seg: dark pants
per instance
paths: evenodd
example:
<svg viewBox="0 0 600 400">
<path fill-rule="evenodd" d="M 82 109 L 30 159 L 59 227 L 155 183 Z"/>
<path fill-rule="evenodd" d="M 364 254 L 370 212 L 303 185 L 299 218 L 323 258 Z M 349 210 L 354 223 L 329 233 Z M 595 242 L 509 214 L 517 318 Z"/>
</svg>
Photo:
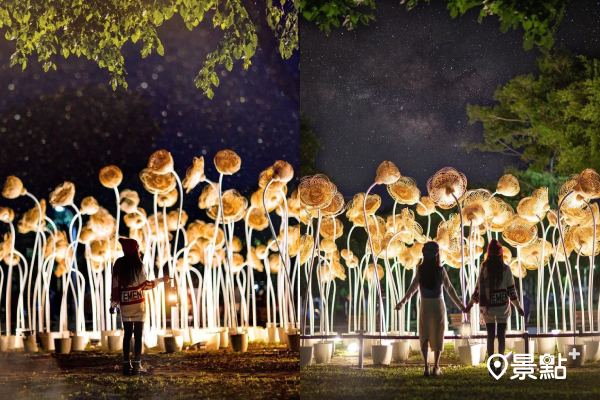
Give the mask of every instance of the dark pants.
<svg viewBox="0 0 600 400">
<path fill-rule="evenodd" d="M 138 321 L 132 322 L 128 322 L 124 321 L 123 324 L 124 329 L 123 350 L 124 361 L 130 361 L 130 350 L 132 334 L 134 334 L 135 341 L 134 346 L 134 360 L 138 361 L 141 359 L 142 343 L 142 334 L 144 322 Z"/>
<path fill-rule="evenodd" d="M 487 333 L 487 349 L 488 357 L 494 354 L 494 341 L 496 336 L 498 339 L 498 353 L 503 355 L 505 351 L 505 347 L 506 329 L 507 323 L 486 323 Z"/>
</svg>

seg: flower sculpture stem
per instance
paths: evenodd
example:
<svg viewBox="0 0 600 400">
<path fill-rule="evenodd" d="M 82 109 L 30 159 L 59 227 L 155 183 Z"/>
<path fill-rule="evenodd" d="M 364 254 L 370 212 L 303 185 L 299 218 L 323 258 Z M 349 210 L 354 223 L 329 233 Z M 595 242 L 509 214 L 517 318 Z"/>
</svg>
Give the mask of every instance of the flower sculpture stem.
<svg viewBox="0 0 600 400">
<path fill-rule="evenodd" d="M 461 236 L 460 240 L 461 250 L 461 291 L 463 303 L 467 302 L 466 301 L 465 280 L 465 273 L 464 268 L 465 270 L 464 257 L 464 226 L 462 213 L 462 209 L 457 197 L 452 193 L 454 199 L 458 208 L 458 212 L 460 220 L 460 232 Z M 463 321 L 466 322 L 466 314 L 462 314 L 463 316 Z"/>
<path fill-rule="evenodd" d="M 379 297 L 380 317 L 380 330 L 383 334 L 385 327 L 384 306 L 382 298 L 382 295 L 380 283 L 377 270 L 377 256 L 374 251 L 374 247 L 372 239 L 369 228 L 367 211 L 366 206 L 367 199 L 370 192 L 377 183 L 373 183 L 368 189 L 365 194 L 363 202 L 363 210 L 365 222 L 365 228 L 367 232 L 371 254 L 373 261 L 374 277 L 375 283 Z M 381 338 L 380 343 L 381 345 Z"/>
<path fill-rule="evenodd" d="M 570 268 L 570 264 L 568 259 L 568 255 L 565 244 L 561 221 L 561 207 L 564 202 L 573 192 L 572 190 L 566 194 L 560 202 L 558 206 L 557 213 L 557 222 L 559 233 L 560 239 L 562 246 L 564 254 L 570 293 L 570 307 L 569 307 L 571 322 L 573 325 L 573 320 L 575 312 L 574 305 L 574 299 L 573 280 Z M 573 342 L 575 345 L 575 337 L 573 337 Z M 575 326 L 572 325 L 573 330 L 575 330 Z"/>
<path fill-rule="evenodd" d="M 282 224 L 284 231 L 285 238 L 283 248 L 280 246 L 266 203 L 266 196 L 269 186 L 275 181 L 271 179 L 263 191 L 263 204 L 273 239 L 276 244 L 282 264 L 283 271 L 289 290 L 286 291 L 286 297 L 288 297 L 291 304 L 292 320 L 296 324 L 295 307 L 294 300 L 292 295 L 293 287 L 290 282 L 289 277 L 287 250 L 287 235 L 288 231 L 287 224 L 287 220 L 285 212 L 282 212 Z M 288 208 L 285 206 L 284 211 Z"/>
<path fill-rule="evenodd" d="M 317 225 L 314 237 L 314 245 L 311 253 L 310 262 L 310 267 L 308 277 L 304 303 L 304 309 L 302 321 L 301 331 L 303 335 L 306 335 L 306 316 L 309 311 L 308 306 L 309 295 L 311 290 L 311 285 L 312 277 L 315 265 L 315 251 L 318 256 L 320 245 L 319 234 L 322 217 L 321 210 L 318 210 L 318 214 Z M 311 313 L 311 320 L 314 320 L 314 313 Z M 319 262 L 320 265 L 320 259 Z"/>
<path fill-rule="evenodd" d="M 592 208 L 589 202 L 585 201 L 586 204 L 591 214 L 593 230 L 591 255 L 590 258 L 590 265 L 588 291 L 588 301 L 590 332 L 594 332 L 593 304 L 593 289 L 594 265 L 596 237 L 596 222 L 594 213 Z M 597 309 L 600 311 L 600 302 Z"/>
</svg>

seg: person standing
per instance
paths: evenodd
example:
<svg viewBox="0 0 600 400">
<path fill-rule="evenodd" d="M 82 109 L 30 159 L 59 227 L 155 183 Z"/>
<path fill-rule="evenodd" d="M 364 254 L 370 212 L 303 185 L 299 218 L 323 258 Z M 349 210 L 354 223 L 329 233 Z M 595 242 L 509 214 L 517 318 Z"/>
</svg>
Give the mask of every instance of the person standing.
<svg viewBox="0 0 600 400">
<path fill-rule="evenodd" d="M 452 300 L 463 313 L 467 311 L 450 281 L 446 271 L 440 264 L 439 247 L 436 242 L 431 241 L 424 244 L 422 252 L 423 256 L 422 262 L 419 266 L 412 282 L 407 290 L 403 299 L 394 308 L 399 311 L 418 289 L 421 297 L 418 330 L 422 354 L 425 363 L 424 376 L 438 376 L 442 374 L 438 364 L 444 344 L 444 332 L 446 324 L 446 309 L 443 297 L 443 286 Z M 434 353 L 434 369 L 430 374 L 429 357 L 429 347 Z"/>
<path fill-rule="evenodd" d="M 498 240 L 492 239 L 488 246 L 486 259 L 482 263 L 475 289 L 467 306 L 467 312 L 477 302 L 480 306 L 481 320 L 485 322 L 487 333 L 487 349 L 488 357 L 494 354 L 495 337 L 498 339 L 498 353 L 504 355 L 507 320 L 511 315 L 511 303 L 516 307 L 519 315 L 524 316 L 524 312 L 520 304 L 515 286 L 514 277 L 509 267 L 503 262 L 503 248 Z M 496 367 L 494 373 L 500 373 Z"/>
<path fill-rule="evenodd" d="M 167 283 L 171 280 L 168 276 L 151 281 L 147 280 L 147 275 L 139 251 L 138 243 L 133 239 L 119 238 L 125 256 L 117 259 L 113 267 L 112 278 L 111 305 L 110 313 L 114 314 L 118 307 L 121 311 L 122 323 L 124 328 L 123 347 L 123 375 L 134 375 L 147 372 L 140 364 L 142 345 L 142 335 L 143 327 L 146 317 L 146 309 L 144 291 L 152 289 L 162 282 Z M 130 362 L 130 349 L 132 333 L 135 339 L 134 348 L 134 361 Z"/>
</svg>

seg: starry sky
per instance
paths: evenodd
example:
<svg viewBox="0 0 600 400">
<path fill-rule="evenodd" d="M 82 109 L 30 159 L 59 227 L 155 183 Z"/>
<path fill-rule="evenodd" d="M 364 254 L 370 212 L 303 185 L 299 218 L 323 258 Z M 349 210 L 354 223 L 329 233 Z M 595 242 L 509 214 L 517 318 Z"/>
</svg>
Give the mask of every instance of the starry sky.
<svg viewBox="0 0 600 400">
<path fill-rule="evenodd" d="M 209 20 L 189 32 L 178 15 L 157 29 L 166 51 L 164 57 L 154 54 L 142 60 L 139 46 L 130 43 L 124 47 L 129 90 L 111 90 L 107 69 L 101 69 L 92 61 L 72 56 L 67 59 L 57 58 L 58 70 L 46 72 L 32 59 L 24 71 L 19 67 L 8 67 L 15 44 L 6 40 L 1 29 L 0 52 L 0 179 L 3 183 L 8 174 L 20 177 L 29 191 L 39 198 L 46 198 L 54 188 L 65 180 L 71 180 L 76 186 L 76 205 L 86 196 L 93 195 L 114 214 L 114 193 L 99 184 L 98 173 L 103 166 L 114 164 L 123 169 L 125 177 L 120 189 L 130 188 L 138 191 L 145 209 L 150 211 L 152 196 L 142 188 L 138 175 L 153 151 L 163 148 L 169 150 L 174 157 L 176 171 L 183 178 L 194 157 L 205 156 L 206 174 L 211 181 L 219 179 L 212 160 L 217 151 L 228 148 L 237 152 L 242 159 L 242 170 L 237 174 L 224 180 L 224 189 L 236 188 L 248 197 L 257 187 L 258 174 L 279 159 L 289 161 L 297 170 L 299 162 L 299 53 L 285 61 L 281 60 L 276 43 L 261 43 L 249 69 L 243 70 L 240 62 L 235 64 L 231 73 L 222 68 L 217 69 L 221 83 L 211 101 L 193 83 L 207 53 L 214 50 L 222 36 L 221 30 L 213 30 Z M 197 201 L 203 184 L 185 198 L 184 208 L 192 218 L 198 212 Z M 30 199 L 8 200 L 1 198 L 0 204 L 22 212 L 34 206 Z"/>
<path fill-rule="evenodd" d="M 379 0 L 374 14 L 377 19 L 367 27 L 361 26 L 353 31 L 335 30 L 327 36 L 305 20 L 300 27 L 301 51 L 301 111 L 315 120 L 313 129 L 324 145 L 316 160 L 317 167 L 334 179 L 342 193 L 347 197 L 364 190 L 374 181 L 376 168 L 382 160 L 394 161 L 402 174 L 416 179 L 420 189 L 426 194 L 426 180 L 442 167 L 451 166 L 466 174 L 470 181 L 493 183 L 502 175 L 505 167 L 517 161 L 514 157 L 491 153 L 467 152 L 460 143 L 484 140 L 481 124 L 469 125 L 466 110 L 467 104 L 492 105 L 494 91 L 515 76 L 534 72 L 539 50 L 524 51 L 522 44 L 523 31 L 512 31 L 502 34 L 496 17 L 488 17 L 477 23 L 478 10 L 452 20 L 442 1 L 421 4 L 409 12 L 396 1 Z M 600 3 L 596 1 L 572 1 L 557 31 L 556 45 L 563 45 L 577 54 L 600 57 Z"/>
</svg>

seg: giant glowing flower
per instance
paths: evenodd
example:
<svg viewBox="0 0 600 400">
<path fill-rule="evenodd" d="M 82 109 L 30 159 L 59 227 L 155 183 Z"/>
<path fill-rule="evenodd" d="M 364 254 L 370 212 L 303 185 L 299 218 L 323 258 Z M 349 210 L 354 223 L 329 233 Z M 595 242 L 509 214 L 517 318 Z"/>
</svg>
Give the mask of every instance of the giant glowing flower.
<svg viewBox="0 0 600 400">
<path fill-rule="evenodd" d="M 217 184 L 207 184 L 203 189 L 199 198 L 198 205 L 199 209 L 206 209 L 213 206 L 218 204 L 219 193 L 218 195 L 219 185 Z"/>
<path fill-rule="evenodd" d="M 107 188 L 112 189 L 118 187 L 121 183 L 123 178 L 123 174 L 121 170 L 117 166 L 112 165 L 104 167 L 100 170 L 99 177 L 101 184 Z"/>
<path fill-rule="evenodd" d="M 186 193 L 188 193 L 195 188 L 197 184 L 205 180 L 206 178 L 204 171 L 204 158 L 202 157 L 198 158 L 194 157 L 193 161 L 193 165 L 188 168 L 186 172 L 186 176 L 182 182 L 182 186 L 186 189 Z"/>
<path fill-rule="evenodd" d="M 121 192 L 119 198 L 120 198 L 119 205 L 121 210 L 126 213 L 134 213 L 139 205 L 140 200 L 139 196 L 137 192 L 132 190 L 126 189 Z"/>
<path fill-rule="evenodd" d="M 43 198 L 40 201 L 40 206 L 42 214 L 41 217 L 38 207 L 36 206 L 31 209 L 24 214 L 21 218 L 18 223 L 18 231 L 23 234 L 37 231 L 38 227 L 41 229 L 43 226 L 46 215 L 46 202 Z M 42 226 L 38 226 L 40 219 L 42 222 Z"/>
<path fill-rule="evenodd" d="M 174 163 L 173 159 L 171 155 L 167 150 L 161 149 L 153 153 L 150 157 L 147 166 L 147 168 L 155 174 L 163 175 L 172 173 L 174 170 Z"/>
<path fill-rule="evenodd" d="M 337 192 L 337 187 L 324 175 L 319 174 L 311 176 L 306 176 L 301 179 L 298 189 L 299 190 L 301 203 L 306 207 L 319 210 L 329 206 Z"/>
<path fill-rule="evenodd" d="M 368 265 L 368 266 L 365 273 L 365 278 L 366 276 L 367 281 L 372 282 L 375 274 L 375 269 L 372 263 Z M 382 266 L 378 264 L 377 265 L 377 276 L 380 281 L 384 276 L 384 270 Z"/>
<path fill-rule="evenodd" d="M 214 163 L 216 168 L 219 173 L 226 175 L 231 175 L 239 171 L 241 167 L 241 159 L 234 151 L 227 149 L 219 151 L 214 158 Z"/>
<path fill-rule="evenodd" d="M 417 187 L 416 182 L 413 178 L 402 176 L 395 182 L 387 186 L 388 192 L 393 199 L 400 204 L 411 205 L 415 204 L 419 201 L 420 195 L 420 191 Z"/>
<path fill-rule="evenodd" d="M 62 206 L 64 207 L 72 205 L 73 203 L 75 192 L 75 186 L 72 182 L 65 181 L 65 182 L 56 187 L 54 191 L 50 195 L 50 203 L 53 207 Z"/>
<path fill-rule="evenodd" d="M 15 217 L 15 213 L 14 212 L 11 208 L 5 207 L 0 207 L 0 221 L 7 223 L 11 222 L 13 221 Z"/>
<path fill-rule="evenodd" d="M 328 237 L 336 239 L 342 236 L 343 232 L 343 225 L 342 221 L 337 218 L 333 217 L 327 217 L 322 220 L 320 228 L 320 234 L 324 237 Z"/>
<path fill-rule="evenodd" d="M 390 185 L 400 179 L 401 175 L 397 167 L 393 162 L 389 161 L 383 161 L 377 168 L 375 181 L 377 184 L 381 184 Z"/>
<path fill-rule="evenodd" d="M 135 210 L 135 211 L 124 216 L 124 221 L 127 227 L 131 229 L 141 229 L 145 225 L 146 217 L 146 211 L 141 208 Z M 135 212 L 136 210 L 139 212 Z"/>
<path fill-rule="evenodd" d="M 502 233 L 503 239 L 509 244 L 514 247 L 522 247 L 530 244 L 537 239 L 537 225 L 523 218 L 518 215 L 514 215 L 506 224 Z"/>
<path fill-rule="evenodd" d="M 116 221 L 114 217 L 104 208 L 100 207 L 97 213 L 91 215 L 88 221 L 89 227 L 95 232 L 97 237 L 105 238 L 111 236 L 114 232 L 116 228 Z"/>
<path fill-rule="evenodd" d="M 244 215 L 248 205 L 248 201 L 235 189 L 230 189 L 222 193 L 221 200 L 223 208 L 222 210 L 222 214 L 226 222 L 238 222 Z M 221 213 L 217 204 L 207 210 L 207 216 L 214 220 L 221 220 Z"/>
<path fill-rule="evenodd" d="M 300 248 L 299 252 L 300 256 L 300 263 L 303 264 L 307 262 L 310 258 L 312 254 L 314 246 L 314 239 L 310 234 L 305 234 L 300 237 Z"/>
<path fill-rule="evenodd" d="M 424 216 L 430 215 L 435 212 L 435 204 L 431 199 L 431 198 L 427 196 L 423 196 L 420 200 L 419 204 L 417 205 L 416 210 L 419 215 Z"/>
<path fill-rule="evenodd" d="M 505 196 L 510 197 L 517 195 L 520 191 L 520 187 L 519 182 L 517 178 L 510 174 L 504 174 L 499 180 L 497 186 L 496 192 L 500 194 Z"/>
<path fill-rule="evenodd" d="M 153 193 L 164 194 L 169 192 L 173 190 L 176 186 L 177 182 L 175 177 L 173 173 L 159 174 L 155 173 L 150 169 L 146 168 L 141 171 L 140 175 L 140 179 L 144 187 L 148 192 Z"/>
<path fill-rule="evenodd" d="M 26 189 L 24 187 L 22 181 L 18 177 L 14 176 L 8 176 L 5 183 L 2 193 L 3 197 L 10 199 L 14 199 L 26 193 Z"/>
<path fill-rule="evenodd" d="M 467 182 L 466 176 L 463 174 L 450 167 L 446 167 L 437 172 L 428 180 L 427 185 L 429 196 L 434 202 L 438 206 L 443 209 L 449 209 L 456 205 L 456 200 L 460 201 L 462 197 L 466 192 Z"/>
<path fill-rule="evenodd" d="M 171 207 L 176 204 L 178 197 L 178 192 L 177 188 L 173 188 L 172 190 L 166 193 L 159 194 L 157 197 L 157 205 L 161 207 Z"/>
<path fill-rule="evenodd" d="M 574 188 L 574 191 L 578 194 L 588 199 L 595 199 L 600 197 L 600 175 L 594 170 L 588 168 L 581 172 L 576 178 L 577 184 Z"/>
<path fill-rule="evenodd" d="M 257 231 L 261 231 L 268 227 L 268 220 L 265 213 L 261 210 L 255 207 L 252 207 L 248 209 L 246 217 L 247 221 L 249 227 Z"/>
<path fill-rule="evenodd" d="M 188 217 L 187 213 L 183 210 L 181 210 L 181 216 L 179 216 L 179 212 L 177 210 L 173 210 L 167 214 L 167 227 L 169 231 L 176 231 L 178 228 L 177 222 L 180 221 L 179 227 L 181 228 L 185 227 L 186 223 L 187 223 Z"/>
<path fill-rule="evenodd" d="M 277 160 L 272 167 L 273 173 L 272 179 L 277 182 L 281 182 L 286 183 L 292 180 L 294 173 L 292 166 L 288 163 L 281 160 Z"/>
<path fill-rule="evenodd" d="M 81 214 L 86 215 L 92 215 L 99 211 L 99 205 L 96 199 L 95 198 L 91 196 L 86 196 L 82 201 L 80 210 Z"/>
</svg>

